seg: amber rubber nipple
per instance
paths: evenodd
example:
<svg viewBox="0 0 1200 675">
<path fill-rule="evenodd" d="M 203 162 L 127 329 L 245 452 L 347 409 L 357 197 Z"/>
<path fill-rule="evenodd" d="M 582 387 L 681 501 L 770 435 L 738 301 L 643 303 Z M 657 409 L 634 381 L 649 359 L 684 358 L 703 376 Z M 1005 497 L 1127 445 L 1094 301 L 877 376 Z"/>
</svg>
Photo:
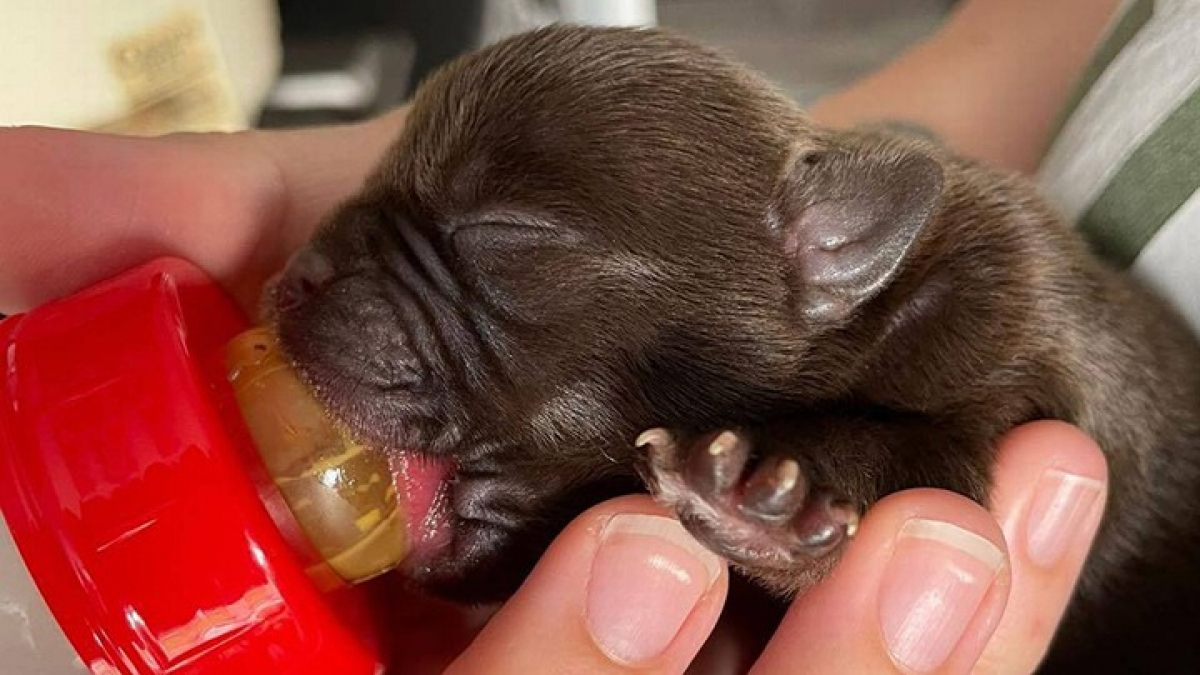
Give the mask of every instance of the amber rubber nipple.
<svg viewBox="0 0 1200 675">
<path fill-rule="evenodd" d="M 364 581 L 396 567 L 407 553 L 407 523 L 404 510 L 397 498 L 387 459 L 380 453 L 349 438 L 331 420 L 282 355 L 274 335 L 266 328 L 255 328 L 239 335 L 228 344 L 226 353 L 229 377 L 242 413 L 268 471 L 313 547 L 331 568 L 347 582 Z"/>
</svg>

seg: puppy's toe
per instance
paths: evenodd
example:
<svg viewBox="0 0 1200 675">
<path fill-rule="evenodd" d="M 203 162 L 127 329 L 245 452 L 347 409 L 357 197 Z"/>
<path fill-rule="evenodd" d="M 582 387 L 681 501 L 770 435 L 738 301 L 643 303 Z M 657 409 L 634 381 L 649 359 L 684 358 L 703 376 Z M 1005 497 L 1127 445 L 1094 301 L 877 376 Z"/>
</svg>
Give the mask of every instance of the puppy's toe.
<svg viewBox="0 0 1200 675">
<path fill-rule="evenodd" d="M 775 522 L 791 519 L 804 506 L 808 491 L 807 479 L 801 471 L 799 464 L 794 459 L 772 456 L 764 459 L 745 482 L 744 492 L 736 505 L 746 517 Z"/>
</svg>

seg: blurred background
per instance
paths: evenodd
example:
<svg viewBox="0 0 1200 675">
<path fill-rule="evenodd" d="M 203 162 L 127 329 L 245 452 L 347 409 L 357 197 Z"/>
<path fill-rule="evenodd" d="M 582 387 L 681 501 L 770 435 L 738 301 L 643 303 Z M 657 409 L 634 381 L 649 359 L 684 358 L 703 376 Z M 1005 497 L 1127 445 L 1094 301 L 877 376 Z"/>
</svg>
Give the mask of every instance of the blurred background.
<svg viewBox="0 0 1200 675">
<path fill-rule="evenodd" d="M 250 127 L 279 127 L 347 121 L 368 117 L 400 104 L 426 74 L 450 58 L 511 34 L 555 21 L 611 25 L 658 25 L 676 29 L 729 52 L 767 74 L 803 104 L 879 66 L 941 22 L 954 0 L 391 0 L 111 0 L 83 3 L 74 0 L 4 0 L 0 23 L 0 124 L 34 124 L 148 135 L 178 131 L 232 130 Z"/>
</svg>

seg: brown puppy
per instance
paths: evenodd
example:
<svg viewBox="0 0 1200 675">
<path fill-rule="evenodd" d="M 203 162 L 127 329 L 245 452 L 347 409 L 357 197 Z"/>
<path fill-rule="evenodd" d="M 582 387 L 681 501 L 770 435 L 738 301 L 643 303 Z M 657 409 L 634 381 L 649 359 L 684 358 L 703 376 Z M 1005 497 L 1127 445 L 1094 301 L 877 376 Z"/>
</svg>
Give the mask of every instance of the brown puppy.
<svg viewBox="0 0 1200 675">
<path fill-rule="evenodd" d="M 919 485 L 952 489 L 986 502 L 994 439 L 1019 423 L 1049 416 L 1079 424 L 1107 450 L 1113 482 L 1109 514 L 1050 665 L 1066 672 L 1180 670 L 1191 645 L 1161 623 L 1168 612 L 1200 621 L 1200 350 L 1175 316 L 1097 260 L 1024 181 L 963 159 L 929 143 L 880 131 L 836 132 L 814 126 L 794 105 L 744 68 L 690 42 L 655 31 L 555 27 L 505 41 L 446 66 L 421 87 L 405 130 L 360 194 L 345 203 L 289 267 L 272 298 L 281 340 L 323 400 L 354 432 L 411 463 L 415 456 L 453 460 L 452 472 L 430 513 L 409 574 L 428 589 L 464 600 L 494 599 L 509 593 L 563 523 L 599 499 L 644 485 L 676 509 L 696 536 L 783 597 L 805 590 L 828 570 L 859 512 L 887 493 Z"/>
</svg>

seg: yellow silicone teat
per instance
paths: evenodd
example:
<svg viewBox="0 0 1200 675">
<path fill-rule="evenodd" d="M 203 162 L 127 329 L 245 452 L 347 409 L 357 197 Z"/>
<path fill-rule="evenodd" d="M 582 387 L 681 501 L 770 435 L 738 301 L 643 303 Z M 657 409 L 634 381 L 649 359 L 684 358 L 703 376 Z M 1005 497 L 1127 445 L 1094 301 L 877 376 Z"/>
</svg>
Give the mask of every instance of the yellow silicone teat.
<svg viewBox="0 0 1200 675">
<path fill-rule="evenodd" d="M 268 471 L 311 544 L 334 571 L 347 582 L 360 582 L 383 573 L 397 566 L 407 552 L 406 517 L 399 502 L 386 458 L 377 452 L 348 438 L 332 421 L 285 360 L 272 333 L 266 328 L 255 328 L 240 335 L 229 343 L 226 354 L 230 380 L 242 413 Z"/>
</svg>

